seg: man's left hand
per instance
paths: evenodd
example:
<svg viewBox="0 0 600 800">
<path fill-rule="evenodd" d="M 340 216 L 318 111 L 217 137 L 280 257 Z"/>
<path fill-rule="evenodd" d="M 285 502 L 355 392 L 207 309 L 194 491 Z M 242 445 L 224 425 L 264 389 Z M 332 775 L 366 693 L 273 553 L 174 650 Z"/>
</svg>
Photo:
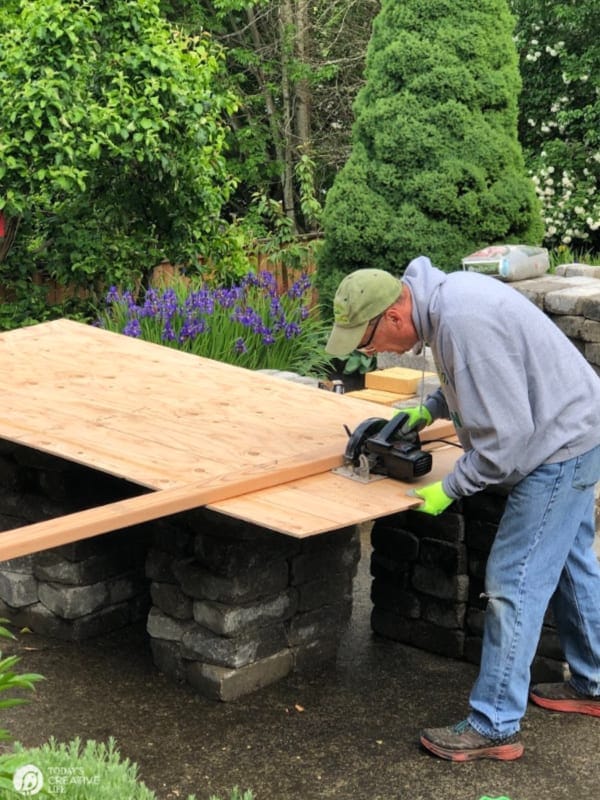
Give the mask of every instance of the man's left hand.
<svg viewBox="0 0 600 800">
<path fill-rule="evenodd" d="M 442 513 L 455 499 L 450 497 L 444 492 L 442 481 L 439 481 L 414 490 L 414 495 L 423 499 L 425 502 L 420 506 L 414 510 L 436 516 Z"/>
</svg>

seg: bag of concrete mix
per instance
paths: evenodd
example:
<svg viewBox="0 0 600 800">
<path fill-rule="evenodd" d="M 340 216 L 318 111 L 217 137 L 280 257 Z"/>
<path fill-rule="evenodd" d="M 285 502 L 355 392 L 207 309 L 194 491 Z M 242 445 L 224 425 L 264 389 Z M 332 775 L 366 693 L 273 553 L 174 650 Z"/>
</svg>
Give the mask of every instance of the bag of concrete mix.
<svg viewBox="0 0 600 800">
<path fill-rule="evenodd" d="M 548 271 L 550 265 L 548 250 L 544 248 L 518 244 L 512 245 L 494 245 L 475 252 L 462 259 L 463 269 L 492 275 L 506 281 L 516 281 L 536 277 Z"/>
</svg>

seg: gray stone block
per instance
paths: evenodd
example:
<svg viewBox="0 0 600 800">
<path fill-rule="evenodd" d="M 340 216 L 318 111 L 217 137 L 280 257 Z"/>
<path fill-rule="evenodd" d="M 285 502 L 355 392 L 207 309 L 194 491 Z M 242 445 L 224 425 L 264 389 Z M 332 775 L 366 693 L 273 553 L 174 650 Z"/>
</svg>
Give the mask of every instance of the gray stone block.
<svg viewBox="0 0 600 800">
<path fill-rule="evenodd" d="M 498 524 L 476 519 L 468 519 L 466 525 L 466 543 L 469 551 L 475 550 L 488 555 L 497 533 Z"/>
<path fill-rule="evenodd" d="M 576 280 L 578 284 L 547 293 L 544 300 L 544 309 L 548 314 L 573 315 L 583 315 L 584 311 L 584 301 L 594 298 L 594 302 L 600 302 L 600 286 L 597 280 L 584 277 L 575 277 L 568 280 L 573 284 Z"/>
<path fill-rule="evenodd" d="M 92 613 L 109 604 L 109 593 L 105 581 L 87 586 L 70 586 L 53 583 L 40 583 L 38 589 L 39 600 L 51 611 L 59 617 L 73 619 Z"/>
<path fill-rule="evenodd" d="M 371 543 L 376 552 L 394 559 L 395 562 L 408 563 L 416 561 L 419 555 L 419 548 L 420 540 L 418 536 L 411 532 L 401 527 L 394 527 L 384 524 L 380 524 L 376 521 L 371 534 Z"/>
<path fill-rule="evenodd" d="M 424 566 L 438 568 L 451 575 L 467 573 L 467 566 L 466 547 L 462 544 L 441 541 L 437 539 L 423 538 L 421 541 L 419 560 L 420 564 Z"/>
<path fill-rule="evenodd" d="M 347 573 L 333 573 L 326 578 L 301 584 L 296 589 L 298 596 L 298 611 L 306 611 L 332 604 L 351 596 L 353 582 L 352 575 Z"/>
<path fill-rule="evenodd" d="M 418 536 L 419 538 L 426 537 L 455 542 L 461 542 L 464 538 L 464 518 L 462 512 L 463 501 L 452 503 L 451 509 L 438 516 L 433 516 L 410 510 L 401 514 L 403 521 L 402 527 Z"/>
<path fill-rule="evenodd" d="M 421 615 L 421 602 L 419 596 L 415 593 L 398 587 L 391 583 L 386 582 L 376 578 L 372 583 L 371 590 L 371 599 L 375 607 L 386 610 L 395 614 L 412 619 L 418 619 Z"/>
<path fill-rule="evenodd" d="M 324 578 L 333 573 L 345 572 L 354 576 L 360 555 L 355 548 L 347 547 L 318 553 L 303 553 L 292 558 L 290 568 L 290 580 L 292 585 L 296 586 L 300 584 Z"/>
<path fill-rule="evenodd" d="M 60 618 L 40 602 L 24 608 L 13 620 L 20 626 L 27 627 L 41 635 L 66 641 L 80 641 L 98 636 L 125 626 L 134 620 L 129 603 L 116 606 L 105 607 L 96 612 L 73 619 Z"/>
<path fill-rule="evenodd" d="M 228 604 L 240 604 L 247 603 L 277 594 L 285 589 L 288 583 L 288 565 L 286 561 L 279 561 L 251 569 L 229 578 L 214 575 L 194 561 L 185 560 L 174 562 L 173 570 L 184 592 L 196 599 L 212 600 Z"/>
<path fill-rule="evenodd" d="M 297 593 L 292 590 L 287 590 L 276 596 L 254 603 L 241 606 L 233 606 L 211 601 L 197 600 L 193 602 L 193 615 L 196 622 L 201 626 L 217 634 L 228 637 L 240 635 L 276 622 L 280 622 L 288 619 L 295 613 L 297 606 Z"/>
<path fill-rule="evenodd" d="M 585 344 L 585 351 L 584 351 L 586 359 L 593 365 L 600 366 L 600 342 L 596 343 L 589 343 Z"/>
<path fill-rule="evenodd" d="M 101 581 L 121 573 L 126 569 L 130 560 L 124 556 L 120 560 L 116 554 L 95 554 L 79 561 L 69 561 L 57 552 L 51 550 L 41 554 L 36 561 L 34 571 L 35 576 L 41 581 L 74 585 L 87 585 Z"/>
<path fill-rule="evenodd" d="M 546 275 L 542 277 L 511 283 L 511 286 L 522 294 L 542 310 L 544 307 L 544 298 L 549 292 L 570 287 L 572 284 L 563 277 L 556 275 Z"/>
<path fill-rule="evenodd" d="M 147 583 L 143 577 L 137 573 L 129 573 L 106 581 L 106 585 L 108 593 L 108 603 L 111 605 L 127 601 L 137 596 L 148 593 Z"/>
<path fill-rule="evenodd" d="M 176 584 L 152 582 L 150 589 L 152 601 L 158 608 L 169 616 L 177 619 L 188 620 L 193 618 L 193 602 Z"/>
<path fill-rule="evenodd" d="M 567 277 L 580 276 L 584 276 L 590 278 L 600 279 L 600 266 L 576 263 L 558 265 L 555 270 L 556 275 Z"/>
<path fill-rule="evenodd" d="M 370 565 L 370 573 L 372 577 L 381 579 L 393 582 L 401 588 L 406 588 L 410 583 L 410 578 L 411 562 L 399 562 L 377 550 L 373 550 L 371 554 Z"/>
<path fill-rule="evenodd" d="M 597 343 L 600 342 L 600 322 L 589 319 L 584 319 L 583 321 L 581 337 L 585 342 Z"/>
<path fill-rule="evenodd" d="M 0 571 L 6 571 L 33 575 L 33 571 L 35 560 L 35 555 L 26 555 L 24 556 L 0 562 Z"/>
<path fill-rule="evenodd" d="M 269 685 L 285 677 L 292 671 L 294 664 L 294 658 L 291 652 L 287 649 L 239 669 L 229 669 L 210 664 L 204 664 L 197 662 L 189 663 L 186 668 L 187 681 L 200 693 L 209 698 L 229 702 Z"/>
<path fill-rule="evenodd" d="M 422 620 L 412 623 L 411 640 L 412 645 L 430 652 L 454 658 L 462 658 L 464 654 L 465 635 L 462 630 L 449 630 Z"/>
<path fill-rule="evenodd" d="M 161 611 L 160 609 L 154 607 L 149 611 L 146 627 L 148 634 L 153 638 L 171 641 L 181 642 L 186 634 L 195 629 L 195 623 L 191 620 L 174 619 Z"/>
<path fill-rule="evenodd" d="M 466 610 L 466 603 L 458 603 L 432 598 L 423 598 L 421 603 L 423 620 L 439 627 L 451 630 L 463 630 L 464 626 Z"/>
<path fill-rule="evenodd" d="M 460 602 L 464 602 L 468 599 L 469 579 L 467 575 L 448 575 L 440 569 L 424 567 L 419 565 L 415 565 L 412 581 L 413 586 L 416 590 L 432 596 L 444 599 L 451 599 Z"/>
<path fill-rule="evenodd" d="M 196 534 L 194 541 L 194 553 L 198 561 L 210 571 L 223 577 L 232 577 L 242 572 L 260 567 L 273 561 L 285 559 L 297 553 L 300 548 L 300 542 L 294 538 L 267 531 L 262 531 L 252 540 L 242 540 L 228 539 L 202 534 Z"/>
<path fill-rule="evenodd" d="M 179 643 L 173 641 L 157 639 L 152 638 L 150 644 L 153 660 L 157 669 L 176 681 L 183 682 L 186 680 L 186 667 L 187 663 L 181 658 L 181 648 Z"/>
<path fill-rule="evenodd" d="M 278 623 L 261 629 L 251 633 L 229 638 L 220 636 L 196 624 L 184 634 L 181 641 L 182 647 L 182 657 L 186 659 L 236 669 L 270 656 L 279 651 L 288 648 L 283 624 Z"/>
<path fill-rule="evenodd" d="M 585 319 L 580 315 L 550 315 L 550 318 L 561 331 L 569 338 L 581 338 Z"/>
<path fill-rule="evenodd" d="M 582 313 L 585 318 L 595 321 L 600 321 L 600 288 L 596 296 L 591 296 L 585 299 L 582 304 Z"/>
<path fill-rule="evenodd" d="M 2 569 L 0 572 L 0 599 L 4 600 L 7 604 L 13 607 L 27 606 L 38 601 L 38 582 L 32 575 L 21 572 L 10 571 Z"/>
<path fill-rule="evenodd" d="M 325 638 L 339 639 L 351 616 L 352 602 L 348 601 L 302 613 L 297 613 L 286 625 L 289 646 L 305 645 L 309 642 Z"/>
<path fill-rule="evenodd" d="M 175 560 L 172 553 L 156 548 L 151 548 L 148 552 L 145 561 L 145 571 L 146 577 L 152 581 L 177 584 L 177 579 L 173 571 L 173 567 Z"/>
</svg>

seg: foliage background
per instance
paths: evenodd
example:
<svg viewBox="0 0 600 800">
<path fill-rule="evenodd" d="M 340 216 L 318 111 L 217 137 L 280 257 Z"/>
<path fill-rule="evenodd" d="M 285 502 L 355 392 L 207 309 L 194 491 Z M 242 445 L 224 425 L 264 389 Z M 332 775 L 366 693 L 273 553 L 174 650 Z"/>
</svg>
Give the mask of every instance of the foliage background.
<svg viewBox="0 0 600 800">
<path fill-rule="evenodd" d="M 7 234 L 0 242 L 0 329 L 60 316 L 90 319 L 110 283 L 134 288 L 145 284 L 155 264 L 166 258 L 227 286 L 244 274 L 257 249 L 286 268 L 310 265 L 326 231 L 319 281 L 323 299 L 336 280 L 335 251 L 359 266 L 382 253 L 405 238 L 405 253 L 428 252 L 444 267 L 451 267 L 449 255 L 459 256 L 493 239 L 520 238 L 572 251 L 574 257 L 590 259 L 598 249 L 600 214 L 597 188 L 600 171 L 600 16 L 593 0 L 507 0 L 517 19 L 516 37 L 523 85 L 519 102 L 519 137 L 543 213 L 544 233 L 519 228 L 514 218 L 530 206 L 529 188 L 517 187 L 525 196 L 524 209 L 517 210 L 509 192 L 490 204 L 487 165 L 464 160 L 466 133 L 474 140 L 472 80 L 508 45 L 504 3 L 437 0 L 390 4 L 398 8 L 397 45 L 376 30 L 371 42 L 372 22 L 383 6 L 378 0 L 90 0 L 4 0 L 0 20 L 0 96 L 4 113 L 0 134 L 0 209 L 4 209 Z M 440 14 L 447 15 L 429 81 L 416 64 L 402 65 L 402 45 L 420 50 L 414 36 Z M 506 79 L 507 109 L 482 109 L 506 120 L 514 111 L 520 84 L 514 73 Z M 389 103 L 383 118 L 390 121 L 392 98 L 403 113 L 397 132 L 380 125 L 374 108 Z M 74 288 L 72 297 L 52 307 L 46 279 Z M 394 165 L 380 152 L 410 136 L 410 145 Z M 390 94 L 386 100 L 364 84 L 379 71 Z M 387 225 L 390 200 L 397 203 L 404 228 Z M 380 46 L 391 56 L 389 73 L 377 66 Z M 484 89 L 497 91 L 501 74 L 484 77 Z M 473 61 L 471 70 L 461 73 L 451 55 Z M 434 127 L 417 124 L 435 105 Z M 405 68 L 418 89 L 412 93 L 398 71 Z M 341 211 L 344 205 L 355 217 L 354 232 Z M 511 140 L 506 167 L 516 153 Z M 323 225 L 323 204 L 329 194 L 328 211 Z M 371 66 L 363 72 L 368 44 Z M 492 159 L 493 147 L 477 156 Z M 475 35 L 468 26 L 479 16 Z M 507 51 L 511 72 L 515 55 Z"/>
<path fill-rule="evenodd" d="M 92 288 L 114 282 L 134 283 L 164 258 L 197 266 L 201 260 L 218 259 L 223 272 L 241 270 L 242 254 L 234 231 L 224 224 L 220 212 L 235 183 L 228 173 L 222 153 L 227 132 L 224 115 L 234 112 L 236 100 L 230 91 L 215 92 L 216 77 L 223 68 L 222 51 L 206 36 L 187 36 L 163 19 L 156 0 L 91 0 L 86 4 L 70 0 L 31 0 L 15 4 L 0 16 L 0 101 L 4 123 L 0 129 L 0 208 L 10 224 L 19 232 L 0 266 L 0 277 L 11 282 L 18 299 L 24 297 L 36 271 L 66 283 Z"/>
<path fill-rule="evenodd" d="M 600 248 L 600 198 L 598 192 L 600 181 L 600 18 L 597 3 L 584 0 L 569 2 L 550 0 L 512 0 L 511 4 L 517 15 L 517 43 L 520 55 L 520 68 L 523 79 L 519 133 L 542 207 L 545 226 L 545 244 L 551 247 L 565 245 L 579 251 L 597 252 Z"/>
</svg>

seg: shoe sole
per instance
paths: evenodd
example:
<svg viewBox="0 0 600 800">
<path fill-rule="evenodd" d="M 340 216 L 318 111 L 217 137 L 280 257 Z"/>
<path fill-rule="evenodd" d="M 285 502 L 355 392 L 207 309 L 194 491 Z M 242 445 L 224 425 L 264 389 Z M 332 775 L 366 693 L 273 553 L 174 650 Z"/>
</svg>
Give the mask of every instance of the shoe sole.
<svg viewBox="0 0 600 800">
<path fill-rule="evenodd" d="M 458 762 L 464 762 L 482 759 L 488 759 L 504 761 L 510 761 L 515 760 L 521 757 L 524 751 L 524 747 L 521 743 L 501 744 L 484 748 L 480 748 L 469 750 L 454 750 L 441 747 L 430 741 L 424 737 L 420 738 L 421 743 L 426 749 L 442 759 Z"/>
<path fill-rule="evenodd" d="M 600 717 L 600 704 L 597 700 L 588 702 L 584 700 L 572 700 L 566 699 L 554 700 L 530 693 L 530 699 L 537 705 L 546 709 L 562 712 L 578 713 L 598 717 Z"/>
</svg>

